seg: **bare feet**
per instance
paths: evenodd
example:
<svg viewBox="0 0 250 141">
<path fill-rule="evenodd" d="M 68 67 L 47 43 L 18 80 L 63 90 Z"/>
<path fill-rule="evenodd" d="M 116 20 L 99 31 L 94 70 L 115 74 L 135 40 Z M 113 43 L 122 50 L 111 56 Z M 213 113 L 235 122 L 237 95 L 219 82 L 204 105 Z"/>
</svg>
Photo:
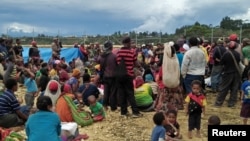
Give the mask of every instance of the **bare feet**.
<svg viewBox="0 0 250 141">
<path fill-rule="evenodd" d="M 192 131 L 189 131 L 188 134 L 188 138 L 191 139 L 192 139 Z"/>
<path fill-rule="evenodd" d="M 201 135 L 199 130 L 197 130 L 196 136 L 197 138 L 201 138 Z"/>
</svg>

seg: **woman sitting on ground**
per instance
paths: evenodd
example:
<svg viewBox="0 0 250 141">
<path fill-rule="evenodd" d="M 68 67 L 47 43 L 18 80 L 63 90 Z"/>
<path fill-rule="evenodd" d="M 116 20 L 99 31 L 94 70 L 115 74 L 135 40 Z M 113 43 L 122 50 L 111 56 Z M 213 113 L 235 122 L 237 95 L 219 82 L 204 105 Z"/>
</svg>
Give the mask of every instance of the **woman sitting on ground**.
<svg viewBox="0 0 250 141">
<path fill-rule="evenodd" d="M 57 101 L 55 106 L 55 110 L 58 114 L 60 118 L 61 121 L 64 122 L 71 122 L 75 121 L 73 120 L 72 113 L 70 109 L 69 105 L 66 100 L 65 97 L 65 96 L 69 97 L 73 100 L 75 97 L 73 93 L 72 95 L 72 91 L 70 85 L 66 84 L 62 86 L 61 90 L 62 92 Z"/>
<path fill-rule="evenodd" d="M 150 85 L 148 83 L 144 83 L 143 78 L 141 76 L 137 76 L 134 81 L 135 81 L 135 100 L 137 105 L 139 109 L 146 112 L 149 111 L 153 111 L 154 107 L 154 103 L 152 95 L 153 95 L 152 89 Z"/>
<path fill-rule="evenodd" d="M 47 96 L 49 96 L 51 99 L 52 100 L 53 108 L 56 108 L 54 107 L 56 103 L 56 102 L 58 99 L 61 93 L 61 86 L 59 82 L 55 80 L 50 80 L 47 85 L 44 95 Z"/>
<path fill-rule="evenodd" d="M 83 104 L 88 106 L 90 105 L 88 101 L 88 97 L 92 95 L 95 96 L 95 97 L 99 102 L 100 98 L 100 91 L 99 91 L 97 86 L 94 84 L 90 82 L 91 76 L 88 74 L 84 74 L 83 79 L 83 84 L 78 88 L 77 95 L 81 95 L 82 96 L 81 100 L 82 99 Z"/>
<path fill-rule="evenodd" d="M 75 104 L 74 99 L 77 98 L 77 101 L 82 101 L 79 99 L 82 99 L 82 95 L 80 94 L 78 95 L 77 93 L 76 95 L 72 94 L 72 91 L 70 85 L 66 84 L 63 86 L 62 87 L 62 93 L 58 99 L 56 105 L 56 111 L 58 114 L 62 122 L 75 122 L 80 126 L 84 126 L 89 125 L 93 123 L 93 120 L 89 113 L 83 110 L 80 103 L 77 105 Z"/>
<path fill-rule="evenodd" d="M 74 93 L 74 95 L 79 87 L 79 82 L 80 84 L 79 79 L 81 77 L 81 73 L 79 69 L 75 68 L 72 73 L 72 75 L 66 83 L 70 85 L 73 93 Z"/>
<path fill-rule="evenodd" d="M 59 136 L 60 136 L 61 132 L 61 123 L 59 117 L 56 113 L 52 112 L 52 100 L 47 96 L 39 96 L 36 105 L 38 109 L 38 111 L 34 114 L 33 114 L 28 118 L 25 129 L 26 133 L 28 138 L 27 141 L 43 141 L 47 140 L 54 141 L 59 141 L 61 140 Z"/>
</svg>

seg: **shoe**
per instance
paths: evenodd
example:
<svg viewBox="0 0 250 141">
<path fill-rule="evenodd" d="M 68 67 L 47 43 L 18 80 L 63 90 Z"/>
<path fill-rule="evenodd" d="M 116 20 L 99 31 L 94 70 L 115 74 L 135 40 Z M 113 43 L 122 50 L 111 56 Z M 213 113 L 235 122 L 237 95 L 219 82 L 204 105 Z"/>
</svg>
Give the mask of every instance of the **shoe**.
<svg viewBox="0 0 250 141">
<path fill-rule="evenodd" d="M 143 114 L 139 113 L 135 113 L 137 114 L 132 114 L 132 118 L 138 118 L 143 116 Z"/>
</svg>

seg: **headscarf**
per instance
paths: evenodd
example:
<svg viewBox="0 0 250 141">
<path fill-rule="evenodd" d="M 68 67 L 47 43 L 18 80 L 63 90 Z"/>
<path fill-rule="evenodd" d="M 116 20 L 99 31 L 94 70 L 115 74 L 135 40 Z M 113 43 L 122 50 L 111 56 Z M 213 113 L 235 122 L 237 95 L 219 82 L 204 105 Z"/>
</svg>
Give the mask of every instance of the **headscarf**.
<svg viewBox="0 0 250 141">
<path fill-rule="evenodd" d="M 72 90 L 70 85 L 68 84 L 64 84 L 63 91 L 65 93 L 71 93 Z"/>
<path fill-rule="evenodd" d="M 137 76 L 135 79 L 135 88 L 138 88 L 144 84 L 144 81 L 142 77 L 141 76 Z"/>
<path fill-rule="evenodd" d="M 55 80 L 50 80 L 47 85 L 44 95 L 47 96 L 49 96 L 51 98 L 53 106 L 55 106 L 56 102 L 59 97 L 61 93 L 61 88 L 59 87 L 61 87 L 59 82 Z"/>
<path fill-rule="evenodd" d="M 72 76 L 75 77 L 79 75 L 80 74 L 81 74 L 80 70 L 76 68 L 75 68 L 72 73 Z"/>
<path fill-rule="evenodd" d="M 152 75 L 150 74 L 146 74 L 145 77 L 145 82 L 152 82 L 154 80 Z"/>
<path fill-rule="evenodd" d="M 78 57 L 75 61 L 75 68 L 79 69 L 81 73 L 81 77 L 84 73 L 84 65 L 81 59 L 79 58 Z"/>
</svg>

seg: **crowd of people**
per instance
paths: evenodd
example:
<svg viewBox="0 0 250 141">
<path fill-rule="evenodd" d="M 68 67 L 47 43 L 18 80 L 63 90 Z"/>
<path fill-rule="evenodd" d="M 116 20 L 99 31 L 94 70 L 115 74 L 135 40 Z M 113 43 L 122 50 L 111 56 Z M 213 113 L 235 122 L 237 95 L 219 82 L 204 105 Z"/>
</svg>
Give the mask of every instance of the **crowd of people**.
<svg viewBox="0 0 250 141">
<path fill-rule="evenodd" d="M 84 43 L 77 44 L 73 47 L 79 48 L 84 57 L 71 60 L 67 60 L 59 55 L 62 46 L 55 37 L 51 46 L 52 55 L 48 62 L 44 62 L 39 53 L 39 49 L 36 41 L 32 41 L 28 56 L 29 58 L 27 62 L 23 61 L 22 47 L 20 39 L 16 39 L 16 44 L 14 44 L 12 39 L 6 39 L 0 38 L 0 76 L 1 80 L 0 109 L 0 127 L 7 128 L 24 125 L 29 140 L 36 140 L 43 139 L 45 128 L 51 127 L 51 139 L 60 140 L 61 130 L 61 122 L 75 122 L 79 125 L 83 126 L 92 124 L 94 122 L 101 121 L 106 118 L 105 110 L 119 111 L 121 116 L 130 116 L 134 118 L 139 118 L 143 116 L 142 112 L 155 112 L 153 119 L 156 126 L 152 133 L 152 141 L 165 140 L 181 139 L 180 126 L 177 121 L 178 110 L 184 110 L 188 117 L 188 137 L 192 138 L 192 131 L 196 128 L 196 135 L 200 138 L 201 118 L 202 114 L 205 114 L 206 104 L 206 89 L 205 78 L 211 77 L 211 93 L 218 93 L 213 106 L 221 107 L 229 91 L 230 91 L 230 97 L 228 101 L 228 107 L 234 108 L 239 96 L 243 102 L 240 116 L 244 118 L 243 121 L 247 125 L 247 120 L 250 116 L 249 83 L 250 76 L 248 64 L 249 60 L 250 40 L 245 38 L 240 45 L 236 34 L 232 34 L 227 38 L 220 38 L 215 42 L 211 43 L 207 40 L 198 37 L 182 38 L 174 42 L 160 43 L 155 47 L 151 44 L 145 44 L 138 48 L 129 36 L 124 37 L 122 41 L 123 46 L 114 52 L 112 41 L 107 41 L 102 45 L 97 44 L 86 47 Z M 15 95 L 19 85 L 26 88 L 24 101 Z M 44 128 L 37 129 L 35 125 L 43 123 Z M 90 111 L 86 111 L 85 107 L 89 107 Z M 131 107 L 131 113 L 129 112 L 128 107 Z M 241 96 L 237 93 L 241 90 Z M 34 104 L 37 97 L 36 105 Z"/>
</svg>

